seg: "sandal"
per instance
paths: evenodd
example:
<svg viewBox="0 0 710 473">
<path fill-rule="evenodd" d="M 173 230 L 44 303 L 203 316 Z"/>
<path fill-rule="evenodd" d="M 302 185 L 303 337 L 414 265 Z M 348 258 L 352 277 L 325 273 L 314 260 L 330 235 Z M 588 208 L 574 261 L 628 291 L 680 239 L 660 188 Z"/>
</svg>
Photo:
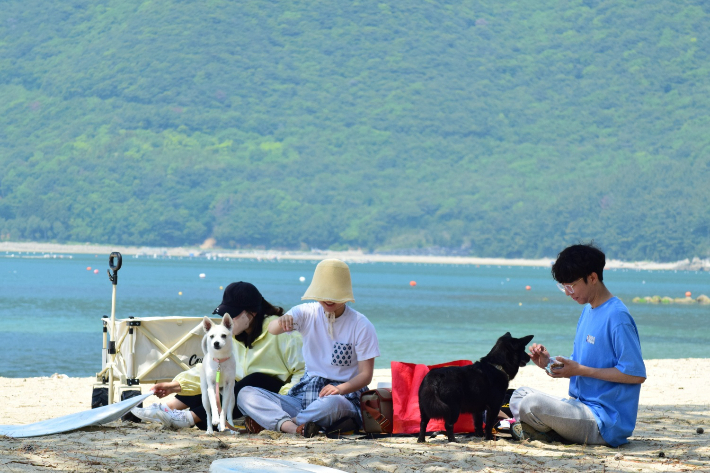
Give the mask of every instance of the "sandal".
<svg viewBox="0 0 710 473">
<path fill-rule="evenodd" d="M 553 430 L 546 432 L 541 432 L 529 425 L 523 422 L 515 422 L 510 428 L 510 433 L 512 438 L 517 441 L 528 440 L 535 440 L 550 443 L 558 442 L 565 443 L 565 441 L 558 433 Z"/>
<path fill-rule="evenodd" d="M 248 416 L 244 417 L 244 422 L 247 432 L 253 434 L 257 434 L 266 429 L 258 424 L 255 420 Z"/>
<path fill-rule="evenodd" d="M 313 422 L 306 422 L 306 423 L 298 426 L 295 434 L 302 436 L 306 438 L 311 438 L 315 436 L 319 432 L 319 428 L 317 424 Z"/>
</svg>

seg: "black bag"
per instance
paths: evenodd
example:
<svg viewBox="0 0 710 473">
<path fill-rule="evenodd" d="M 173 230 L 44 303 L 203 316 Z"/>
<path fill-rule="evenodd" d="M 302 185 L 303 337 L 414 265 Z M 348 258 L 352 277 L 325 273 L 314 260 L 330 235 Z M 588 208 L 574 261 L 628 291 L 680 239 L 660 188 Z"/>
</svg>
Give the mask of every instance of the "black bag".
<svg viewBox="0 0 710 473">
<path fill-rule="evenodd" d="M 512 394 L 515 390 L 516 389 L 508 389 L 505 394 L 503 404 L 501 407 L 501 411 L 505 413 L 509 418 L 512 417 L 512 412 L 510 411 L 510 407 L 509 405 Z"/>
</svg>

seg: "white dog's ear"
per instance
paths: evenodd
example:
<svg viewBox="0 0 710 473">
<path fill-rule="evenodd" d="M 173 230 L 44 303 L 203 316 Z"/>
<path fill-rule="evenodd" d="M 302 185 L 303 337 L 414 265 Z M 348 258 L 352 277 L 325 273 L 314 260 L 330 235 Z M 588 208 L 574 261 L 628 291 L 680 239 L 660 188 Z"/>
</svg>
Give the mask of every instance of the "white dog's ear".
<svg viewBox="0 0 710 473">
<path fill-rule="evenodd" d="M 230 314 L 226 313 L 223 315 L 222 325 L 231 331 L 233 327 L 234 323 L 232 318 L 231 318 Z"/>
<path fill-rule="evenodd" d="M 208 337 L 206 333 L 203 337 L 201 344 L 203 353 L 206 357 L 208 354 L 208 349 L 207 345 L 208 341 Z"/>
<path fill-rule="evenodd" d="M 209 317 L 205 316 L 204 315 L 203 322 L 203 328 L 206 334 L 212 328 L 213 324 L 212 320 Z"/>
</svg>

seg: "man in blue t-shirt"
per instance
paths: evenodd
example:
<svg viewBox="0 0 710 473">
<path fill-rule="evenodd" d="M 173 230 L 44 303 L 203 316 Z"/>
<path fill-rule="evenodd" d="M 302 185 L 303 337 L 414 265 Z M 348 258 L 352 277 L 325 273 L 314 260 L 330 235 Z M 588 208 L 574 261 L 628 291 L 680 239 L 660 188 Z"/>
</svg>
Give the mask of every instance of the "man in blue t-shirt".
<svg viewBox="0 0 710 473">
<path fill-rule="evenodd" d="M 569 359 L 558 357 L 552 358 L 544 346 L 535 343 L 529 348 L 532 361 L 554 378 L 570 378 L 569 398 L 555 397 L 527 387 L 518 388 L 511 396 L 510 407 L 517 422 L 512 425 L 511 434 L 516 440 L 529 439 L 572 442 L 581 444 L 617 446 L 628 442 L 627 438 L 632 434 L 636 422 L 641 384 L 645 381 L 646 376 L 637 327 L 623 302 L 612 295 L 603 283 L 604 253 L 591 244 L 585 245 L 572 245 L 561 252 L 552 267 L 552 274 L 562 291 L 584 307 L 577 325 L 573 351 Z"/>
</svg>

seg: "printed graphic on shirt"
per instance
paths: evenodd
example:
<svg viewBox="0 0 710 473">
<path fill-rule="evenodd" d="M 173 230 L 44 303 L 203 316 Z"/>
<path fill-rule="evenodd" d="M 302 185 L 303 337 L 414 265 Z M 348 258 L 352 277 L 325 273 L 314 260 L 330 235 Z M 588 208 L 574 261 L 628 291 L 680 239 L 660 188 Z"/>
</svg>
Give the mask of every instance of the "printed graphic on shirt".
<svg viewBox="0 0 710 473">
<path fill-rule="evenodd" d="M 353 349 L 352 344 L 341 343 L 336 341 L 334 344 L 332 356 L 331 364 L 335 366 L 351 366 L 353 359 Z"/>
<path fill-rule="evenodd" d="M 587 335 L 586 340 L 587 343 L 594 344 L 595 342 L 595 337 L 591 335 Z"/>
</svg>

